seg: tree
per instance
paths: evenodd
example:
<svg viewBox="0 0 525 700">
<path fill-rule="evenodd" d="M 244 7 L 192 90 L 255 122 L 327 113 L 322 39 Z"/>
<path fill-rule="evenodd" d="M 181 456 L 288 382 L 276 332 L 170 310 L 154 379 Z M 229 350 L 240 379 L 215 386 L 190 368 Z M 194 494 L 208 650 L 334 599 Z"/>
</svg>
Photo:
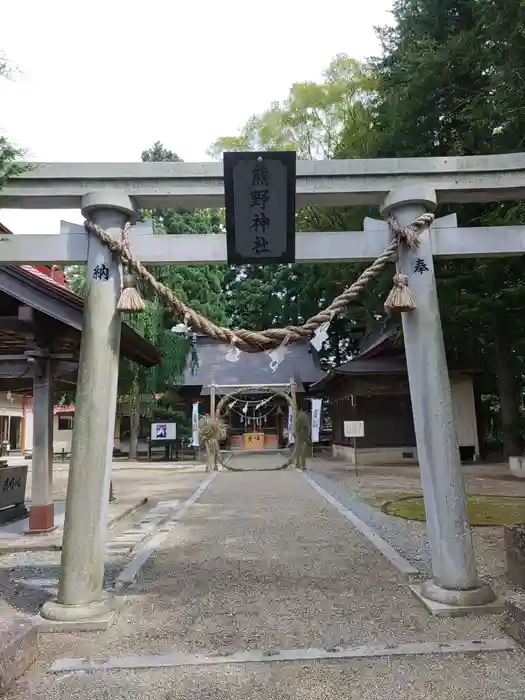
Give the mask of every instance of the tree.
<svg viewBox="0 0 525 700">
<path fill-rule="evenodd" d="M 374 108 L 378 155 L 387 157 L 467 155 L 519 150 L 523 145 L 525 84 L 515 78 L 525 72 L 525 6 L 517 0 L 474 0 L 396 0 L 393 7 L 397 26 L 380 31 L 383 53 L 375 62 L 378 88 Z M 478 364 L 484 371 L 484 392 L 494 391 L 494 373 L 497 379 L 505 454 L 522 453 L 520 398 L 522 392 L 523 338 L 524 332 L 522 311 L 525 301 L 521 260 L 496 260 L 439 261 L 436 268 L 445 341 L 449 355 L 459 361 Z M 506 205 L 454 207 L 461 225 L 519 222 L 523 221 L 523 207 Z"/>
<path fill-rule="evenodd" d="M 0 134 L 0 190 L 5 186 L 9 179 L 27 170 L 29 166 L 20 164 L 18 161 L 24 155 L 24 151 L 18 148 L 6 137 Z M 0 51 L 0 78 L 9 79 L 13 78 L 14 70 L 7 58 Z"/>
<path fill-rule="evenodd" d="M 150 149 L 144 150 L 141 155 L 142 162 L 182 162 L 182 159 L 174 152 L 165 148 L 161 142 L 156 141 Z"/>
<path fill-rule="evenodd" d="M 311 82 L 295 83 L 291 88 L 287 99 L 281 103 L 275 102 L 263 113 L 250 118 L 237 136 L 220 137 L 209 149 L 209 154 L 216 157 L 226 150 L 296 150 L 300 159 L 333 158 L 340 146 L 343 133 L 348 133 L 349 125 L 359 147 L 359 151 L 363 156 L 369 147 L 372 134 L 372 125 L 367 108 L 375 80 L 366 65 L 342 54 L 335 57 L 323 74 L 323 80 L 319 83 Z"/>
<path fill-rule="evenodd" d="M 128 413 L 130 421 L 130 459 L 136 459 L 141 415 L 163 419 L 176 417 L 180 428 L 184 433 L 183 416 L 178 410 L 179 401 L 175 389 L 184 371 L 190 345 L 188 339 L 175 334 L 170 331 L 181 319 L 148 289 L 143 288 L 146 305 L 144 313 L 124 316 L 123 320 L 133 327 L 136 331 L 160 350 L 163 359 L 160 365 L 147 369 L 124 359 L 120 364 L 119 381 L 120 404 Z M 185 303 L 219 324 L 226 325 L 228 321 L 224 291 L 225 268 L 221 266 L 187 266 L 167 264 L 149 267 L 156 278 L 174 291 Z M 141 212 L 142 218 L 153 220 L 156 235 L 169 235 L 216 232 L 220 224 L 219 212 L 204 210 L 191 211 L 181 210 L 145 210 Z M 181 162 L 177 154 L 157 142 L 152 147 L 141 154 L 144 162 Z M 85 287 L 85 268 L 81 266 L 71 266 L 66 270 L 70 288 L 83 295 Z"/>
<path fill-rule="evenodd" d="M 121 375 L 121 385 L 125 391 L 130 417 L 130 458 L 136 458 L 140 414 L 147 413 L 151 416 L 166 418 L 174 416 L 178 405 L 178 398 L 174 390 L 184 371 L 190 345 L 188 339 L 172 333 L 170 329 L 181 320 L 148 290 L 144 290 L 146 301 L 146 311 L 142 314 L 129 317 L 128 322 L 143 336 L 158 347 L 163 357 L 162 364 L 147 371 L 133 363 L 125 363 Z M 174 291 L 185 303 L 219 324 L 227 324 L 226 303 L 223 290 L 225 268 L 220 266 L 187 266 L 167 264 L 151 267 L 151 271 L 157 279 Z M 142 219 L 153 219 L 156 235 L 173 235 L 193 233 L 212 233 L 218 230 L 220 218 L 217 212 L 205 210 L 189 211 L 181 210 L 142 211 Z M 142 153 L 142 161 L 147 162 L 181 162 L 180 157 L 157 141 L 152 147 Z M 183 417 L 179 411 L 177 418 L 180 430 Z M 156 395 L 162 396 L 157 400 L 145 400 Z"/>
<path fill-rule="evenodd" d="M 209 154 L 217 158 L 224 150 L 296 150 L 298 157 L 303 159 L 370 156 L 374 149 L 374 131 L 370 107 L 374 78 L 367 66 L 344 55 L 339 55 L 330 64 L 319 83 L 310 82 L 293 84 L 285 101 L 273 103 L 268 110 L 249 119 L 238 135 L 219 138 L 210 148 Z M 226 277 L 228 309 L 234 327 L 258 328 L 301 323 L 326 306 L 356 278 L 363 267 L 355 264 L 303 265 L 248 266 L 230 268 Z M 346 210 L 308 207 L 297 213 L 296 227 L 298 231 L 317 230 L 353 230 L 361 228 L 364 209 L 350 208 Z M 330 327 L 330 338 L 324 355 L 328 363 L 341 363 L 355 351 L 355 331 L 369 321 L 366 303 L 352 308 L 352 318 L 334 320 Z"/>
</svg>

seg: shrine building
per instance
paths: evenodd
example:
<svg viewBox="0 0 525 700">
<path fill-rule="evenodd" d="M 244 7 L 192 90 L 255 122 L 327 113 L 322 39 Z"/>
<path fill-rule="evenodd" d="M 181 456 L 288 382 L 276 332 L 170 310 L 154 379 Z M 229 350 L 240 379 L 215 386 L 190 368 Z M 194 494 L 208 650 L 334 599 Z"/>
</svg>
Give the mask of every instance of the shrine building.
<svg viewBox="0 0 525 700">
<path fill-rule="evenodd" d="M 403 350 L 397 342 L 401 331 L 393 321 L 363 339 L 359 353 L 355 358 L 329 371 L 309 389 L 323 395 L 329 403 L 333 429 L 332 440 L 333 456 L 343 458 L 354 463 L 356 449 L 361 463 L 380 464 L 418 463 L 417 451 L 406 363 Z M 449 369 L 456 436 L 462 461 L 476 461 L 479 457 L 479 437 L 476 406 L 479 399 L 477 388 L 477 372 L 463 368 L 456 368 L 449 362 Z M 345 436 L 345 425 L 346 421 L 364 421 L 364 437 L 353 438 Z"/>
<path fill-rule="evenodd" d="M 210 385 L 217 385 L 215 392 L 217 401 L 226 394 L 233 394 L 222 417 L 228 425 L 227 449 L 277 449 L 285 446 L 288 415 L 288 404 L 285 398 L 276 396 L 264 403 L 272 393 L 261 392 L 260 387 L 268 386 L 272 389 L 289 393 L 291 380 L 295 382 L 298 408 L 309 410 L 312 385 L 320 380 L 324 374 L 320 366 L 318 352 L 308 343 L 295 343 L 287 347 L 283 361 L 277 367 L 271 367 L 271 359 L 267 353 L 242 353 L 232 362 L 231 346 L 201 334 L 195 334 L 193 348 L 189 353 L 185 372 L 177 389 L 186 406 L 186 410 L 191 414 L 191 404 L 199 400 L 200 415 L 210 412 Z M 254 440 L 253 434 L 261 436 Z"/>
</svg>

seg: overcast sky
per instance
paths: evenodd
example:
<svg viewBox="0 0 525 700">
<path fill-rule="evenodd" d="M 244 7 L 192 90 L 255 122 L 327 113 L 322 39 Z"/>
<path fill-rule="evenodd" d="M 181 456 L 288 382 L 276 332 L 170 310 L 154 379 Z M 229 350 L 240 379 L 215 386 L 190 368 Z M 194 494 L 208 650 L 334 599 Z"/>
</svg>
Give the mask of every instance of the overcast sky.
<svg viewBox="0 0 525 700">
<path fill-rule="evenodd" d="M 316 80 L 335 55 L 343 52 L 361 60 L 379 52 L 373 26 L 389 23 L 392 0 L 325 0 L 319 4 L 302 0 L 265 0 L 251 4 L 243 0 L 147 1 L 93 0 L 81 5 L 70 0 L 15 0 L 1 4 L 0 50 L 20 70 L 13 81 L 0 81 L 0 124 L 1 132 L 26 150 L 29 161 L 139 161 L 141 152 L 158 140 L 188 161 L 206 160 L 205 151 L 218 136 L 233 135 L 251 115 L 266 109 L 273 100 L 284 99 L 293 81 Z M 0 220 L 16 233 L 57 233 L 60 218 L 81 222 L 80 212 L 28 212 L 1 210 Z"/>
</svg>

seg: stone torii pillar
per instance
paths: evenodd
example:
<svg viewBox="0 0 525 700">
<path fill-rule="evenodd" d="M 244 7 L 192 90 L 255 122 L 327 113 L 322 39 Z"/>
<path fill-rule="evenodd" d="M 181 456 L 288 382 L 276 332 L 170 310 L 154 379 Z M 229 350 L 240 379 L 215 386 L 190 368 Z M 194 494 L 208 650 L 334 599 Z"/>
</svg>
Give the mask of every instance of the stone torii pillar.
<svg viewBox="0 0 525 700">
<path fill-rule="evenodd" d="M 466 492 L 455 433 L 450 383 L 445 353 L 434 270 L 430 232 L 428 228 L 422 232 L 420 246 L 416 249 L 400 244 L 397 269 L 408 277 L 408 286 L 415 293 L 417 307 L 415 311 L 402 314 L 403 333 L 420 472 L 426 512 L 427 532 L 431 548 L 433 578 L 419 586 L 413 586 L 414 591 L 430 611 L 438 614 L 448 608 L 459 613 L 492 603 L 497 598 L 491 588 L 478 580 L 472 540 L 467 517 Z M 422 186 L 410 186 L 389 193 L 381 209 L 381 215 L 394 215 L 400 226 L 406 226 L 425 211 L 433 211 L 436 206 L 436 195 L 433 189 Z"/>
<path fill-rule="evenodd" d="M 42 622 L 51 621 L 50 627 L 63 623 L 89 623 L 92 629 L 107 627 L 115 615 L 115 605 L 103 589 L 104 565 L 114 426 L 116 405 L 121 326 L 121 317 L 116 308 L 121 289 L 121 278 L 118 263 L 105 245 L 92 236 L 89 240 L 86 275 L 88 285 L 85 301 L 77 387 L 77 402 L 68 485 L 58 598 L 45 604 L 41 612 Z M 119 237 L 127 220 L 133 223 L 137 220 L 136 210 L 129 196 L 119 190 L 107 189 L 84 195 L 82 201 L 82 212 L 115 237 Z"/>
</svg>

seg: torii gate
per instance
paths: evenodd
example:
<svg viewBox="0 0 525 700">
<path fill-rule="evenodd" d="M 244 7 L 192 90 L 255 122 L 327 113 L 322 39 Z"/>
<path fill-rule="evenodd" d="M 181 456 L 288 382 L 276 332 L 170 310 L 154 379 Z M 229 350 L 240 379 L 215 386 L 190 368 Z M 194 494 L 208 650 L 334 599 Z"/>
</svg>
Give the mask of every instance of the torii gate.
<svg viewBox="0 0 525 700">
<path fill-rule="evenodd" d="M 432 257 L 524 255 L 525 251 L 525 226 L 487 227 L 458 229 L 454 214 L 437 221 L 423 232 L 417 251 L 402 245 L 399 251 L 398 271 L 406 274 L 417 301 L 417 310 L 402 315 L 409 383 L 432 558 L 433 578 L 414 590 L 430 610 L 460 613 L 498 605 L 492 589 L 478 579 L 466 508 L 466 494 L 454 432 L 452 406 Z M 104 560 L 108 497 L 118 373 L 120 318 L 116 306 L 121 290 L 118 262 L 102 242 L 77 227 L 66 227 L 60 235 L 16 235 L 0 241 L 0 264 L 87 264 L 89 272 L 104 266 L 108 277 L 91 281 L 86 296 L 78 377 L 77 408 L 70 468 L 58 599 L 43 606 L 42 618 L 60 623 L 106 627 L 115 614 L 115 606 L 103 588 Z M 487 156 L 298 162 L 297 167 L 297 206 L 378 205 L 382 215 L 393 214 L 401 226 L 409 225 L 419 214 L 434 210 L 437 203 L 505 201 L 525 198 L 525 154 Z M 40 164 L 12 180 L 0 194 L 0 208 L 80 208 L 83 214 L 118 239 L 126 222 L 136 223 L 138 208 L 217 207 L 225 204 L 221 163 Z M 375 259 L 390 244 L 387 222 L 365 219 L 363 232 L 300 233 L 295 244 L 297 262 L 333 262 Z M 206 264 L 227 262 L 225 234 L 156 236 L 139 226 L 131 229 L 129 240 L 134 257 L 146 264 Z M 425 262 L 425 274 L 414 273 L 419 259 Z"/>
</svg>

